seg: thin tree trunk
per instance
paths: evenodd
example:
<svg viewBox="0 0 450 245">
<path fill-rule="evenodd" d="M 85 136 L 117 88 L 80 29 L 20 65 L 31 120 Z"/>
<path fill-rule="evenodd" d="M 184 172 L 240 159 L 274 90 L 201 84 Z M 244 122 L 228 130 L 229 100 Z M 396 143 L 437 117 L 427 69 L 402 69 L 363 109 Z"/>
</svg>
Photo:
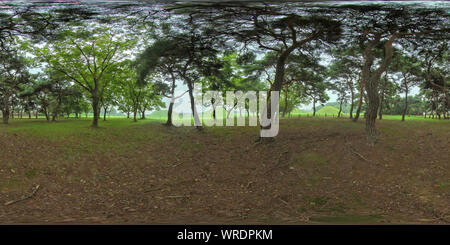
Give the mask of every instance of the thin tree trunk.
<svg viewBox="0 0 450 245">
<path fill-rule="evenodd" d="M 141 119 L 146 119 L 145 114 L 146 109 L 145 106 L 141 112 Z"/>
<path fill-rule="evenodd" d="M 402 120 L 400 121 L 405 121 L 405 117 L 408 107 L 408 87 L 406 79 L 406 77 L 404 77 L 405 93 L 405 104 L 402 115 Z"/>
<path fill-rule="evenodd" d="M 338 114 L 338 117 L 339 119 L 342 111 L 342 104 L 343 102 L 341 98 L 340 102 L 340 106 Z"/>
<path fill-rule="evenodd" d="M 137 122 L 137 108 L 135 108 L 133 114 L 133 121 L 136 122 Z"/>
<path fill-rule="evenodd" d="M 103 121 L 106 121 L 107 109 L 109 108 L 107 106 L 103 106 Z"/>
<path fill-rule="evenodd" d="M 188 79 L 187 81 L 189 92 L 188 91 L 190 99 L 191 109 L 194 119 L 194 124 L 198 130 L 201 130 L 202 128 L 200 120 L 195 106 L 194 94 L 194 87 L 193 82 Z"/>
<path fill-rule="evenodd" d="M 348 118 L 353 119 L 353 115 L 354 103 L 354 93 L 353 86 L 351 86 L 351 102 L 350 113 L 350 117 Z"/>
<path fill-rule="evenodd" d="M 313 117 L 315 117 L 316 113 L 316 100 L 314 97 L 313 102 Z"/>
</svg>

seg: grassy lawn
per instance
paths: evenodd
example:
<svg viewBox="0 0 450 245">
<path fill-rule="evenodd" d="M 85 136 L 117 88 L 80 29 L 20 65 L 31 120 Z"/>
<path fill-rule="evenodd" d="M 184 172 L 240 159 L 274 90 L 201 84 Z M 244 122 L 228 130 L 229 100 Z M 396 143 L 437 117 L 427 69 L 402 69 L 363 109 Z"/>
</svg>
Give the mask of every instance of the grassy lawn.
<svg viewBox="0 0 450 245">
<path fill-rule="evenodd" d="M 90 128 L 91 118 L 66 119 L 55 122 L 47 122 L 41 119 L 13 119 L 9 125 L 0 125 L 0 203 L 15 200 L 30 192 L 34 186 L 40 185 L 40 189 L 33 198 L 8 206 L 0 205 L 0 222 L 5 223 L 147 223 L 213 224 L 218 223 L 241 224 L 345 223 L 350 224 L 375 223 L 448 223 L 448 204 L 450 200 L 450 156 L 449 151 L 450 121 L 407 117 L 405 122 L 399 122 L 400 116 L 384 116 L 386 120 L 376 121 L 381 137 L 375 148 L 365 145 L 364 122 L 355 123 L 343 118 L 301 116 L 280 120 L 280 132 L 275 141 L 267 143 L 255 143 L 259 127 L 209 127 L 200 132 L 193 127 L 168 127 L 161 125 L 165 120 L 161 117 L 134 122 L 130 119 L 115 117 L 100 122 L 100 129 Z"/>
</svg>

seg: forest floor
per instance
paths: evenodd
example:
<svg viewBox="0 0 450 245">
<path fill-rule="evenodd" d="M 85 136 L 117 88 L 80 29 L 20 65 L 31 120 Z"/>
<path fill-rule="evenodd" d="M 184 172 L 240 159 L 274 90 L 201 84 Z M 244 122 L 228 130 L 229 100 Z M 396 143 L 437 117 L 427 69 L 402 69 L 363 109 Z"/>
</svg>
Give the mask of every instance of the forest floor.
<svg viewBox="0 0 450 245">
<path fill-rule="evenodd" d="M 144 120 L 134 123 L 125 119 L 113 119 L 100 123 L 101 129 L 91 129 L 89 119 L 75 119 L 49 123 L 41 120 L 15 119 L 8 125 L 0 125 L 0 224 L 42 223 L 59 224 L 325 224 L 450 224 L 450 120 L 385 120 L 377 121 L 380 141 L 373 147 L 365 144 L 364 121 L 353 123 L 347 119 L 302 117 L 281 120 L 279 134 L 273 142 L 255 143 L 258 127 L 211 127 L 199 132 L 193 127 L 168 128 L 156 120 Z"/>
</svg>

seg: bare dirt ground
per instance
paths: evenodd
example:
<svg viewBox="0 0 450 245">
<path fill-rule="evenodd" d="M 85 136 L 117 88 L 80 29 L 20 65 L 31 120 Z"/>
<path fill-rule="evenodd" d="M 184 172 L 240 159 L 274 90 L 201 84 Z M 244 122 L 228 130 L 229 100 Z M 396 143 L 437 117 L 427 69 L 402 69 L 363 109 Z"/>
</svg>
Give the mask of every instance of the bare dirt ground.
<svg viewBox="0 0 450 245">
<path fill-rule="evenodd" d="M 96 130 L 88 128 L 89 122 L 83 122 L 83 126 L 66 134 L 48 137 L 29 132 L 28 128 L 21 129 L 21 122 L 0 128 L 0 224 L 42 223 L 71 224 L 321 224 L 326 223 L 365 224 L 450 224 L 450 122 L 404 122 L 384 120 L 377 122 L 380 133 L 380 141 L 374 148 L 365 144 L 364 122 L 353 123 L 345 119 L 295 119 L 281 119 L 280 133 L 274 142 L 255 143 L 258 127 L 225 127 L 207 128 L 201 133 L 191 127 L 169 128 L 158 122 L 143 123 L 124 127 L 106 127 Z M 30 194 L 38 184 L 39 189 L 31 198 L 8 205 L 3 204 Z M 69 127 L 73 121 L 63 121 L 47 126 L 50 133 L 53 127 Z"/>
</svg>

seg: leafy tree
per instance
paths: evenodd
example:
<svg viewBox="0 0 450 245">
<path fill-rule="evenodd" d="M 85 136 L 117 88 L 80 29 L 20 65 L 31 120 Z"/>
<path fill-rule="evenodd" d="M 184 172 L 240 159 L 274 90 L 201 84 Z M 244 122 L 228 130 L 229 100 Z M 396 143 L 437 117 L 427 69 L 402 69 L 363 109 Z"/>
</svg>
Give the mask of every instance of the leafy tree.
<svg viewBox="0 0 450 245">
<path fill-rule="evenodd" d="M 399 87 L 401 90 L 405 92 L 405 98 L 404 102 L 405 102 L 404 108 L 402 113 L 402 121 L 404 121 L 408 108 L 408 94 L 411 86 L 418 83 L 418 79 L 417 74 L 419 74 L 419 68 L 421 64 L 418 60 L 412 57 L 405 54 L 400 53 L 400 51 L 396 51 L 391 66 L 391 70 L 399 72 L 401 75 L 400 79 L 401 83 Z"/>
<path fill-rule="evenodd" d="M 337 14 L 341 16 L 348 16 L 343 23 L 347 30 L 345 34 L 354 37 L 350 40 L 359 45 L 361 54 L 364 60 L 362 70 L 362 82 L 364 83 L 367 94 L 368 102 L 366 114 L 366 126 L 367 142 L 371 145 L 375 144 L 377 137 L 377 133 L 375 123 L 380 102 L 379 95 L 379 82 L 382 75 L 388 68 L 392 60 L 394 49 L 393 45 L 397 40 L 405 48 L 408 44 L 409 40 L 417 38 L 423 39 L 442 38 L 448 38 L 448 29 L 445 25 L 445 13 L 435 9 L 414 9 L 398 8 L 393 5 L 379 6 L 355 6 L 343 6 Z M 377 53 L 384 53 L 384 57 L 376 61 Z"/>
<path fill-rule="evenodd" d="M 36 49 L 38 55 L 53 69 L 64 75 L 86 91 L 90 97 L 93 114 L 93 127 L 98 127 L 98 122 L 101 104 L 105 91 L 110 84 L 110 80 L 105 77 L 112 77 L 111 73 L 114 73 L 118 62 L 122 60 L 126 50 L 134 42 L 128 39 L 120 40 L 108 28 L 95 28 L 90 31 L 83 31 L 75 29 L 66 31 L 59 40 L 47 44 L 41 49 Z"/>
<path fill-rule="evenodd" d="M 221 66 L 220 62 L 217 57 L 219 51 L 220 43 L 216 42 L 215 38 L 209 38 L 204 36 L 199 25 L 193 24 L 192 19 L 185 22 L 178 22 L 178 29 L 174 29 L 164 30 L 163 37 L 145 50 L 140 56 L 137 61 L 139 77 L 139 82 L 144 83 L 147 76 L 162 66 L 163 62 L 168 61 L 175 65 L 170 67 L 172 73 L 184 81 L 188 88 L 192 113 L 194 117 L 194 123 L 197 129 L 201 129 L 201 123 L 195 106 L 194 89 L 194 83 L 200 82 L 201 78 L 217 73 Z M 172 86 L 171 90 L 174 91 L 174 78 L 172 76 Z"/>
<path fill-rule="evenodd" d="M 21 88 L 20 85 L 29 82 L 29 74 L 27 70 L 27 64 L 26 59 L 22 56 L 16 51 L 11 51 L 7 52 L 0 52 L 0 96 L 1 100 L 0 103 L 2 114 L 4 124 L 8 124 L 10 113 L 11 106 L 13 103 L 13 99 L 17 100 L 17 96 Z"/>
<path fill-rule="evenodd" d="M 356 96 L 355 89 L 360 79 L 361 65 L 362 58 L 358 51 L 356 47 L 350 47 L 346 48 L 344 47 L 341 49 L 335 49 L 331 50 L 331 54 L 334 60 L 331 64 L 328 69 L 328 76 L 331 81 L 336 80 L 339 84 L 338 94 L 344 95 L 339 98 L 343 100 L 346 96 L 344 94 L 350 94 L 350 112 L 349 110 L 350 119 L 353 119 L 353 114 Z M 363 86 L 360 82 L 360 102 L 358 105 L 356 115 L 354 121 L 358 120 L 361 109 L 362 103 L 362 97 L 364 93 Z M 347 90 L 343 85 L 347 85 Z M 338 107 L 342 107 L 342 104 Z"/>
</svg>

